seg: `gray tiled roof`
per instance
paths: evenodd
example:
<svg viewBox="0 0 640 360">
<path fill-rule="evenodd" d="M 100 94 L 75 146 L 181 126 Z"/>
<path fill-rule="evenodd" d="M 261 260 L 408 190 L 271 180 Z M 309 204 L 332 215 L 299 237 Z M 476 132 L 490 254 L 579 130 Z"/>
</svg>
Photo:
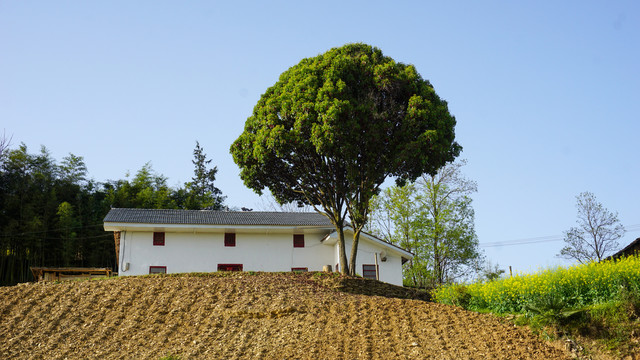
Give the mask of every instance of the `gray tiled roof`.
<svg viewBox="0 0 640 360">
<path fill-rule="evenodd" d="M 127 223 L 170 224 L 218 225 L 270 225 L 293 226 L 331 226 L 331 223 L 327 217 L 319 213 L 287 212 L 227 211 L 195 210 L 153 209 L 138 209 L 112 208 L 104 219 L 104 222 Z"/>
</svg>

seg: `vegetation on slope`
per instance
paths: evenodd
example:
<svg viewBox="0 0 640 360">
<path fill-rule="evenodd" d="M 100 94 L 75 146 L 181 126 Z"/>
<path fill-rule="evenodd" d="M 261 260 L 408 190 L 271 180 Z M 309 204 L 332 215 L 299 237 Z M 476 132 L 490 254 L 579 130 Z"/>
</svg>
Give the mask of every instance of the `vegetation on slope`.
<svg viewBox="0 0 640 360">
<path fill-rule="evenodd" d="M 634 256 L 614 261 L 595 262 L 571 267 L 544 270 L 534 274 L 525 274 L 490 282 L 448 286 L 437 289 L 434 293 L 435 300 L 442 303 L 458 305 L 466 309 L 485 312 L 518 314 L 518 323 L 528 323 L 535 329 L 542 330 L 548 334 L 560 335 L 581 339 L 583 343 L 598 342 L 597 348 L 610 350 L 617 356 L 634 354 L 640 355 L 637 349 L 640 338 L 640 257 Z"/>
</svg>

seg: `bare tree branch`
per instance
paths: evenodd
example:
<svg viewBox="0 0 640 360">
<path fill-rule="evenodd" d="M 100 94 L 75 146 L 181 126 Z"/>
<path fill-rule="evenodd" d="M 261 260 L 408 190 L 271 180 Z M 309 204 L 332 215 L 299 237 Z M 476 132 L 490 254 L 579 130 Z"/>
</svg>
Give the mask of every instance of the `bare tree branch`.
<svg viewBox="0 0 640 360">
<path fill-rule="evenodd" d="M 598 202 L 594 194 L 587 192 L 583 192 L 576 197 L 577 201 L 576 206 L 578 210 L 577 221 L 578 226 L 570 228 L 565 234 L 564 240 L 566 244 L 558 256 L 570 260 L 576 260 L 581 263 L 585 263 L 593 261 L 600 261 L 619 247 L 617 240 L 624 236 L 625 231 L 624 226 L 619 222 L 617 213 L 613 213 L 607 210 L 602 204 Z"/>
</svg>

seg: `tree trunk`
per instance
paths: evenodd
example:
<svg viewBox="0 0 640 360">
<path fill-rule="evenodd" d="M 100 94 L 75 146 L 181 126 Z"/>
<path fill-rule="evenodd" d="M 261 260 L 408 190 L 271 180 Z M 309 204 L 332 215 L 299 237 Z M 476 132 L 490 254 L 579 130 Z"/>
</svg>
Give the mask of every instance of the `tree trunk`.
<svg viewBox="0 0 640 360">
<path fill-rule="evenodd" d="M 344 234 L 344 230 L 343 227 L 336 226 L 338 233 L 339 254 L 340 262 L 340 273 L 344 275 L 349 275 L 349 266 L 347 262 L 346 250 Z"/>
<path fill-rule="evenodd" d="M 356 270 L 357 252 L 361 230 L 355 230 L 354 228 L 353 240 L 350 259 L 349 265 L 350 269 L 349 268 L 350 272 L 349 275 L 354 276 L 356 276 Z"/>
</svg>

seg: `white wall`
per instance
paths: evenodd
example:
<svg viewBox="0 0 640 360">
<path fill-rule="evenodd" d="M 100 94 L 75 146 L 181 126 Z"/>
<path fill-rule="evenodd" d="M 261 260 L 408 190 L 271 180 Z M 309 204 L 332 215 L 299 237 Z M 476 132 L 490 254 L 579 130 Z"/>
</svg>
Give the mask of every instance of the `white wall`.
<svg viewBox="0 0 640 360">
<path fill-rule="evenodd" d="M 166 266 L 168 273 L 197 272 L 208 272 L 217 271 L 218 264 L 243 264 L 243 271 L 289 271 L 295 267 L 306 267 L 310 271 L 322 271 L 324 265 L 331 265 L 335 272 L 339 260 L 339 251 L 337 242 L 330 245 L 324 244 L 320 241 L 327 233 L 305 233 L 305 248 L 293 248 L 293 232 L 236 232 L 236 247 L 224 247 L 224 232 L 165 232 L 165 246 L 153 246 L 153 231 L 121 231 L 119 276 L 149 274 L 149 266 Z M 387 250 L 387 262 L 382 262 L 379 254 L 385 247 L 361 237 L 359 246 L 356 273 L 362 275 L 362 264 L 375 264 L 375 254 L 378 253 L 378 260 L 380 280 L 391 284 L 402 285 L 402 268 L 400 256 Z M 345 234 L 348 259 L 350 256 L 352 240 L 350 234 Z M 126 262 L 130 266 L 125 270 Z"/>
<path fill-rule="evenodd" d="M 402 260 L 400 256 L 389 251 L 376 243 L 369 241 L 363 236 L 360 237 L 358 248 L 356 266 L 356 274 L 362 275 L 363 271 L 362 264 L 375 265 L 375 259 L 376 253 L 378 258 L 379 280 L 396 285 L 402 286 L 403 282 L 402 271 Z M 347 256 L 347 260 L 349 260 L 353 242 L 351 234 L 345 234 L 345 241 Z M 387 254 L 387 259 L 385 262 L 381 261 L 380 254 L 384 249 Z M 337 241 L 335 247 L 335 253 L 338 258 L 339 251 Z"/>
<path fill-rule="evenodd" d="M 165 246 L 153 246 L 153 232 L 141 232 L 123 231 L 121 235 L 119 276 L 149 274 L 149 266 L 167 266 L 167 273 L 194 272 L 206 272 L 217 271 L 217 264 L 243 264 L 243 271 L 290 271 L 294 267 L 306 267 L 310 271 L 321 271 L 324 265 L 333 264 L 332 246 L 323 245 L 320 241 L 324 234 L 305 234 L 305 248 L 293 248 L 293 233 L 236 233 L 236 247 L 224 247 L 224 232 L 194 233 L 179 233 L 165 232 Z M 129 263 L 129 269 L 123 272 L 125 263 Z"/>
</svg>

